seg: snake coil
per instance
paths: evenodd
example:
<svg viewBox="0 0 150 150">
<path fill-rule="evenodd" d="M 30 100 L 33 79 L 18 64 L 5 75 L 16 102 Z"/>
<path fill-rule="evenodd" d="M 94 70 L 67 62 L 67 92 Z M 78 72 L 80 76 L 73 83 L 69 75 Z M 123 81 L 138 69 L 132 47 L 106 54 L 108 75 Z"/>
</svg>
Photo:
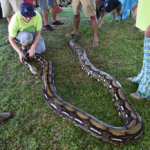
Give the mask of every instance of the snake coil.
<svg viewBox="0 0 150 150">
<path fill-rule="evenodd" d="M 79 46 L 76 42 L 80 37 L 79 35 L 77 38 L 70 41 L 69 44 L 72 50 L 77 53 L 82 69 L 90 76 L 92 77 L 102 84 L 107 87 L 112 97 L 117 110 L 119 114 L 123 120 L 125 125 L 122 127 L 117 127 L 109 125 L 97 119 L 89 114 L 78 108 L 66 102 L 61 98 L 57 92 L 54 82 L 54 78 L 53 67 L 52 63 L 39 54 L 35 54 L 34 59 L 38 61 L 41 65 L 43 69 L 42 84 L 43 92 L 45 100 L 47 104 L 50 108 L 52 110 L 58 115 L 63 118 L 66 119 L 71 122 L 78 126 L 84 130 L 91 133 L 93 135 L 107 142 L 114 143 L 112 144 L 118 145 L 129 144 L 134 142 L 135 141 L 142 135 L 143 131 L 143 124 L 140 116 L 139 115 L 132 106 L 127 97 L 123 89 L 118 81 L 108 74 L 94 67 L 89 61 L 83 48 Z M 23 64 L 24 63 L 26 67 L 31 68 L 32 65 L 26 60 L 23 60 Z M 27 66 L 29 65 L 30 67 Z"/>
</svg>

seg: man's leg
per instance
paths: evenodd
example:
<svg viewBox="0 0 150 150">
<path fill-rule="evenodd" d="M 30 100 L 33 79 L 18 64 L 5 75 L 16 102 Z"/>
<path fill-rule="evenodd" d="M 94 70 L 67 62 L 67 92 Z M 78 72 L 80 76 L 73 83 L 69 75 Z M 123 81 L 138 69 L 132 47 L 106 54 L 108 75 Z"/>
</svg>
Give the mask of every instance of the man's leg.
<svg viewBox="0 0 150 150">
<path fill-rule="evenodd" d="M 67 36 L 71 36 L 76 34 L 80 34 L 78 33 L 78 29 L 80 21 L 80 14 L 78 15 L 74 15 L 74 28 L 73 32 L 72 32 L 68 34 L 65 35 Z"/>
<path fill-rule="evenodd" d="M 10 2 L 7 0 L 1 0 L 1 6 L 2 10 L 3 18 L 7 17 L 7 19 L 8 23 L 9 23 L 13 14 L 12 13 L 12 8 Z"/>
<path fill-rule="evenodd" d="M 42 18 L 43 16 L 44 25 L 48 25 L 48 15 L 47 10 L 42 10 Z"/>
<path fill-rule="evenodd" d="M 51 6 L 50 11 L 51 9 L 52 19 L 52 26 L 64 25 L 65 24 L 61 22 L 56 20 L 56 8 L 57 6 L 56 1 L 52 0 L 48 0 L 48 6 Z"/>
<path fill-rule="evenodd" d="M 32 43 L 34 38 L 33 34 L 27 31 L 20 31 L 17 36 L 16 35 L 15 41 L 20 43 L 22 46 L 21 50 L 22 48 L 22 53 L 25 55 L 27 51 L 27 46 L 31 44 Z"/>
<path fill-rule="evenodd" d="M 92 46 L 97 46 L 98 44 L 98 34 L 97 36 L 98 30 L 98 24 L 96 16 L 91 16 L 93 17 L 89 17 L 91 18 L 92 26 L 94 34 L 94 39 L 95 45 Z M 93 44 L 94 44 L 94 43 L 93 42 Z"/>
<path fill-rule="evenodd" d="M 31 40 L 26 43 L 22 44 L 22 53 L 23 51 L 23 50 L 27 52 L 27 46 L 31 44 L 33 41 L 34 40 Z"/>
<path fill-rule="evenodd" d="M 76 34 L 78 34 L 78 29 L 80 21 L 80 14 L 78 15 L 74 15 L 74 29 L 73 33 Z"/>
<path fill-rule="evenodd" d="M 42 16 L 44 24 L 43 29 L 49 31 L 53 31 L 54 30 L 48 23 L 48 13 L 47 15 L 48 7 L 47 0 L 38 0 L 40 8 L 42 9 Z"/>
<path fill-rule="evenodd" d="M 12 16 L 13 15 L 7 17 L 8 24 L 9 22 L 10 24 L 10 21 L 12 17 Z"/>
<path fill-rule="evenodd" d="M 56 22 L 56 7 L 55 6 L 51 6 L 52 21 L 55 22 Z"/>
</svg>

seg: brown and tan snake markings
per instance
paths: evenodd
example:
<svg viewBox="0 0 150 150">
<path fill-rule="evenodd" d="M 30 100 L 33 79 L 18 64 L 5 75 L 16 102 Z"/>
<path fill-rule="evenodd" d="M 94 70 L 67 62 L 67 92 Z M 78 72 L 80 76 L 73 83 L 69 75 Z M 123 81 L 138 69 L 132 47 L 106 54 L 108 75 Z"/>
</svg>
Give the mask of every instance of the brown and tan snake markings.
<svg viewBox="0 0 150 150">
<path fill-rule="evenodd" d="M 91 133 L 93 135 L 107 142 L 114 143 L 112 144 L 118 145 L 129 144 L 134 142 L 135 141 L 142 135 L 143 131 L 143 124 L 140 116 L 139 115 L 132 106 L 127 97 L 123 89 L 118 81 L 108 74 L 94 67 L 89 61 L 83 48 L 79 46 L 76 42 L 80 37 L 79 35 L 78 37 L 74 39 L 69 42 L 69 45 L 73 51 L 77 53 L 82 69 L 90 76 L 95 79 L 99 82 L 103 84 L 109 91 L 111 95 L 119 115 L 120 115 L 124 122 L 124 126 L 122 127 L 117 127 L 109 125 L 97 119 L 89 114 L 74 106 L 66 102 L 61 98 L 57 92 L 54 82 L 54 75 L 53 71 L 54 71 L 52 63 L 39 54 L 35 54 L 34 59 L 38 61 L 41 65 L 43 69 L 42 83 L 43 93 L 45 99 L 47 104 L 50 108 L 52 110 L 58 115 L 63 118 L 66 119 L 71 122 L 78 126 L 84 130 Z M 33 66 L 26 60 L 23 60 L 24 65 L 30 69 L 31 71 Z"/>
</svg>

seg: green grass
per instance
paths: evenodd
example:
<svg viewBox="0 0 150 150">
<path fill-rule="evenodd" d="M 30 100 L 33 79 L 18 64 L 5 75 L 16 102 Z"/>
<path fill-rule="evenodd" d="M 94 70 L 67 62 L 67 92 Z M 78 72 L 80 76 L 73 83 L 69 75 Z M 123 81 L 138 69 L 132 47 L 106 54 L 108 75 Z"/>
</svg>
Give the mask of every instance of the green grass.
<svg viewBox="0 0 150 150">
<path fill-rule="evenodd" d="M 115 145 L 103 141 L 82 130 L 66 120 L 64 120 L 51 111 L 47 105 L 43 97 L 41 76 L 34 75 L 20 63 L 18 55 L 9 44 L 5 44 L 8 34 L 7 23 L 6 19 L 0 20 L 0 102 L 0 112 L 12 112 L 15 117 L 4 123 L 0 124 L 0 149 L 4 150 L 8 149 L 19 150 L 37 149 L 62 150 L 121 150 L 150 150 L 150 132 L 149 128 L 150 124 L 150 120 L 149 116 L 150 112 L 150 103 L 149 99 L 136 100 L 129 95 L 137 90 L 138 85 L 127 81 L 126 78 L 132 76 L 136 76 L 139 72 L 141 70 L 143 58 L 143 52 L 144 34 L 139 32 L 138 29 L 132 28 L 134 21 L 128 14 L 128 18 L 124 20 L 123 19 L 120 25 L 117 21 L 109 22 L 112 16 L 109 15 L 104 18 L 105 23 L 98 29 L 98 33 L 100 44 L 98 47 L 92 47 L 93 37 L 93 33 L 91 25 L 84 23 L 89 19 L 84 17 L 83 10 L 81 16 L 81 20 L 79 28 L 79 33 L 81 34 L 81 38 L 78 42 L 79 45 L 84 48 L 91 63 L 97 68 L 109 74 L 115 78 L 120 82 L 133 106 L 140 115 L 144 124 L 144 132 L 140 139 L 139 139 L 133 144 L 121 146 L 113 146 Z M 60 96 L 67 102 L 87 112 L 102 121 L 115 126 L 123 126 L 123 122 L 119 117 L 113 104 L 111 96 L 106 88 L 95 80 L 90 78 L 81 68 L 76 54 L 68 47 L 68 42 L 72 39 L 64 36 L 73 30 L 73 13 L 71 8 L 68 8 L 57 14 L 57 19 L 65 22 L 66 26 L 62 27 L 58 27 L 52 32 L 48 32 L 42 31 L 42 36 L 44 39 L 46 46 L 46 51 L 43 56 L 52 61 L 55 71 L 55 85 Z M 39 65 L 34 62 L 33 63 L 40 73 L 42 71 Z M 49 16 L 49 22 L 52 22 L 50 14 Z"/>
</svg>

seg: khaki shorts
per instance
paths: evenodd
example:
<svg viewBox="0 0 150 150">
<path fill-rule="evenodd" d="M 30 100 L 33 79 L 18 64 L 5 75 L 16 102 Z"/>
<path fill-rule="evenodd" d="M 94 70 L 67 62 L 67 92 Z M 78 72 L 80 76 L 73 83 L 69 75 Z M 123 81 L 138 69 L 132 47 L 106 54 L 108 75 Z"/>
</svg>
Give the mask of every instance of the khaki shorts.
<svg viewBox="0 0 150 150">
<path fill-rule="evenodd" d="M 23 4 L 23 0 L 1 0 L 1 4 L 3 17 L 8 17 L 12 15 L 13 15 L 13 10 L 15 12 L 20 11 L 20 6 L 22 2 Z"/>
<path fill-rule="evenodd" d="M 96 14 L 96 7 L 95 0 L 72 0 L 72 4 L 74 15 L 76 15 L 80 14 L 80 13 L 82 6 L 84 11 L 85 17 L 89 17 L 97 15 Z"/>
</svg>

